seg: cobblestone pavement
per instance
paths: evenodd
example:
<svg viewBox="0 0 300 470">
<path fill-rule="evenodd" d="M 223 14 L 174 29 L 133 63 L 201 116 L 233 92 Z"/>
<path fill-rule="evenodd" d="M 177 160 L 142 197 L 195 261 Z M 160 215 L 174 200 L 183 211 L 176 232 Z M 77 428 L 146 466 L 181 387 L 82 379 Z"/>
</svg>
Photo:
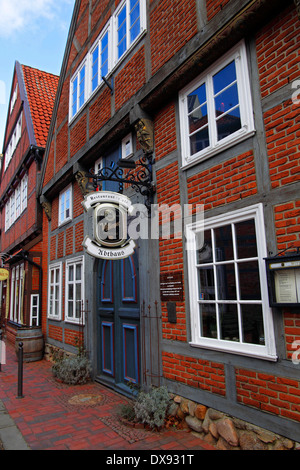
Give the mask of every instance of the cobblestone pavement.
<svg viewBox="0 0 300 470">
<path fill-rule="evenodd" d="M 25 445 L 32 450 L 100 450 L 113 451 L 120 450 L 133 451 L 137 450 L 184 451 L 217 450 L 190 432 L 173 429 L 166 429 L 160 432 L 155 432 L 143 429 L 131 428 L 120 422 L 118 412 L 119 406 L 127 401 L 125 397 L 97 383 L 91 382 L 84 385 L 71 386 L 59 383 L 53 378 L 51 371 L 51 364 L 45 360 L 31 363 L 24 363 L 23 370 L 23 398 L 17 398 L 18 392 L 18 366 L 14 348 L 7 343 L 6 352 L 6 364 L 3 364 L 0 374 L 0 412 L 2 407 L 2 413 L 3 425 L 0 418 L 0 438 L 3 442 L 5 450 L 20 448 L 19 439 L 21 435 Z M 5 428 L 5 422 L 10 419 L 9 427 Z"/>
</svg>

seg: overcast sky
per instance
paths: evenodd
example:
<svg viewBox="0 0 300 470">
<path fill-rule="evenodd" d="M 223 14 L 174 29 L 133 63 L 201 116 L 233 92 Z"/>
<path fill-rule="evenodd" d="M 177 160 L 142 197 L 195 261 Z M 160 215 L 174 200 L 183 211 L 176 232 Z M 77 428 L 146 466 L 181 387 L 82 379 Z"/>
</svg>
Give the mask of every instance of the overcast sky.
<svg viewBox="0 0 300 470">
<path fill-rule="evenodd" d="M 5 125 L 7 117 L 9 99 L 15 61 L 55 74 L 59 75 L 73 11 L 75 0 L 0 0 L 0 154 L 3 146 Z"/>
</svg>

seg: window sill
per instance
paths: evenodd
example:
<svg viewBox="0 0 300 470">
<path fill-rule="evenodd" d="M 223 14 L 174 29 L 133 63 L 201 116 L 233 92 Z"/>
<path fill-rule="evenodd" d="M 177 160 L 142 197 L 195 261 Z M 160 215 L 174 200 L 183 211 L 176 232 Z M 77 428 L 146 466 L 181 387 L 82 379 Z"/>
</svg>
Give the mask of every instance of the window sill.
<svg viewBox="0 0 300 470">
<path fill-rule="evenodd" d="M 65 323 L 81 326 L 85 326 L 85 321 L 81 319 L 76 320 L 72 319 L 67 319 L 66 317 L 65 322 Z"/>
<path fill-rule="evenodd" d="M 266 346 L 261 346 L 257 345 L 251 350 L 244 348 L 245 344 L 236 343 L 229 341 L 231 342 L 222 341 L 221 344 L 213 344 L 214 340 L 212 340 L 212 344 L 205 343 L 203 344 L 192 342 L 189 343 L 191 347 L 206 349 L 232 354 L 250 357 L 273 362 L 277 362 L 278 358 L 277 355 L 268 354 L 266 350 Z"/>
<path fill-rule="evenodd" d="M 63 226 L 68 224 L 68 223 L 72 222 L 72 218 L 67 218 L 69 219 L 62 221 L 64 222 L 59 222 L 58 227 L 59 228 Z"/>
<path fill-rule="evenodd" d="M 255 135 L 256 131 L 251 129 L 250 131 L 239 133 L 236 137 L 224 142 L 217 147 L 212 147 L 202 151 L 198 156 L 194 157 L 187 157 L 183 163 L 181 167 L 182 170 L 186 170 L 195 165 L 204 161 L 242 142 Z"/>
</svg>

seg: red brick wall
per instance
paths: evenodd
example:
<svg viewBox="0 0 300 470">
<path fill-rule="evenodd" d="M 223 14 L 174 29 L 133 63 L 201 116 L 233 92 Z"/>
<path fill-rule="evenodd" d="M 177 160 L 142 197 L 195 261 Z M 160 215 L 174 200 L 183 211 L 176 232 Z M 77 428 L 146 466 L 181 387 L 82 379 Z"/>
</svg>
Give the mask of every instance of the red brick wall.
<svg viewBox="0 0 300 470">
<path fill-rule="evenodd" d="M 300 354 L 298 354 L 298 349 L 300 353 L 300 318 L 298 313 L 290 312 L 286 309 L 284 311 L 284 320 L 285 336 L 287 355 L 287 359 L 293 360 L 293 354 L 295 354 L 295 359 L 298 360 L 300 359 Z"/>
<path fill-rule="evenodd" d="M 87 136 L 86 137 L 87 131 L 86 127 L 87 125 L 87 117 L 85 113 L 76 124 L 71 128 L 70 133 L 70 156 L 73 157 L 76 153 L 76 152 L 80 150 L 86 142 Z"/>
<path fill-rule="evenodd" d="M 253 152 L 249 151 L 237 157 L 232 158 L 218 165 L 208 169 L 188 179 L 188 188 L 189 204 L 195 204 L 199 203 L 204 204 L 204 209 L 206 210 L 250 196 L 257 193 L 255 168 Z"/>
<path fill-rule="evenodd" d="M 92 138 L 95 133 L 99 131 L 104 124 L 110 119 L 111 115 L 111 96 L 109 88 L 105 88 L 100 94 L 95 101 L 90 107 L 89 114 L 89 138 Z"/>
<path fill-rule="evenodd" d="M 174 103 L 171 103 L 159 111 L 155 118 L 154 124 L 155 144 L 155 157 L 157 161 L 159 160 L 173 151 L 175 151 L 177 147 L 175 107 Z"/>
<path fill-rule="evenodd" d="M 82 332 L 76 331 L 69 329 L 65 329 L 64 332 L 64 340 L 66 344 L 69 344 L 75 346 L 79 346 L 83 341 L 83 336 Z"/>
<path fill-rule="evenodd" d="M 139 51 L 134 55 L 130 61 L 125 67 L 121 69 L 120 73 L 116 76 L 115 81 L 115 107 L 116 111 L 122 107 L 145 83 L 146 79 L 145 74 L 145 52 L 144 47 L 141 47 Z"/>
<path fill-rule="evenodd" d="M 197 21 L 196 2 L 187 0 L 172 0 L 170 9 L 170 4 L 169 0 L 160 0 L 152 9 L 150 13 L 150 30 L 151 52 L 152 73 L 153 75 L 177 52 L 197 33 Z"/>
<path fill-rule="evenodd" d="M 300 246 L 300 199 L 295 201 L 290 201 L 286 203 L 274 206 L 274 213 L 275 223 L 277 242 L 277 247 L 278 251 L 283 251 L 290 247 L 295 247 Z"/>
<path fill-rule="evenodd" d="M 52 325 L 49 325 L 48 336 L 50 338 L 58 341 L 62 341 L 63 337 L 63 330 L 61 327 Z"/>
<path fill-rule="evenodd" d="M 60 130 L 57 135 L 56 142 L 56 152 L 55 173 L 56 173 L 67 163 L 68 157 L 68 123 L 65 123 L 63 127 Z"/>
<path fill-rule="evenodd" d="M 236 376 L 237 398 L 241 403 L 261 410 L 267 412 L 296 421 L 300 422 L 300 384 L 299 380 L 291 379 L 283 377 L 278 377 L 270 374 L 266 374 L 251 370 L 241 369 L 236 369 Z"/>
<path fill-rule="evenodd" d="M 226 392 L 224 365 L 222 364 L 180 355 L 163 351 L 162 353 L 163 363 L 163 371 L 166 378 L 171 380 L 175 380 L 184 384 L 220 395 L 225 396 Z"/>
<path fill-rule="evenodd" d="M 299 67 L 300 61 L 299 48 L 300 34 L 299 21 L 296 10 L 294 6 L 290 6 L 279 16 L 265 26 L 257 36 L 257 56 L 262 97 L 267 96 L 281 87 L 291 82 L 299 77 Z"/>
<path fill-rule="evenodd" d="M 223 7 L 231 0 L 206 0 L 207 16 L 208 21 L 210 21 L 217 13 L 223 9 Z"/>
<path fill-rule="evenodd" d="M 299 163 L 300 147 L 300 114 L 299 112 L 300 106 L 296 106 L 289 100 L 271 109 L 264 114 L 268 156 L 269 157 L 270 175 L 272 188 L 275 188 L 300 181 L 300 167 Z"/>
</svg>

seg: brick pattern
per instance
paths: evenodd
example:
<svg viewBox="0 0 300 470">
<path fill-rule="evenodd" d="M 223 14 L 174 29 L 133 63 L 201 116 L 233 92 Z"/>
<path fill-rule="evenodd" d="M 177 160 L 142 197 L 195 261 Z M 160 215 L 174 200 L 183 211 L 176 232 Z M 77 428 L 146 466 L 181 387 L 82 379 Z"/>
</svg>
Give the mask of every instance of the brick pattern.
<svg viewBox="0 0 300 470">
<path fill-rule="evenodd" d="M 58 341 L 62 341 L 63 337 L 63 330 L 61 327 L 52 325 L 49 325 L 48 332 L 49 339 L 50 338 Z"/>
<path fill-rule="evenodd" d="M 176 123 L 175 108 L 175 103 L 170 103 L 165 107 L 157 113 L 154 123 L 155 147 L 155 152 L 157 161 L 177 149 Z"/>
<path fill-rule="evenodd" d="M 223 9 L 223 7 L 231 0 L 207 0 L 206 2 L 207 14 L 207 18 L 209 22 L 217 13 Z"/>
<path fill-rule="evenodd" d="M 178 165 L 177 163 L 173 163 L 157 171 L 157 204 L 168 204 L 170 207 L 174 204 L 180 204 L 180 197 L 179 180 Z"/>
<path fill-rule="evenodd" d="M 67 163 L 68 157 L 68 123 L 66 122 L 59 132 L 58 131 L 56 142 L 56 152 L 55 173 L 56 173 Z"/>
<path fill-rule="evenodd" d="M 284 204 L 281 204 L 274 207 L 275 228 L 276 228 L 277 245 L 278 251 L 286 250 L 287 248 L 300 246 L 300 199 L 295 201 L 290 201 Z"/>
<path fill-rule="evenodd" d="M 171 380 L 175 380 L 195 388 L 198 388 L 216 394 L 224 396 L 226 395 L 226 389 L 224 367 L 225 365 L 213 362 L 180 355 L 163 351 L 162 353 L 163 363 L 163 369 L 164 377 Z"/>
<path fill-rule="evenodd" d="M 45 171 L 45 175 L 43 181 L 43 186 L 46 186 L 53 177 L 54 175 L 54 141 L 52 141 L 50 147 L 48 155 L 47 165 Z"/>
<path fill-rule="evenodd" d="M 78 223 L 75 226 L 75 253 L 77 253 L 83 250 L 82 244 L 84 237 L 84 225 L 83 221 Z"/>
<path fill-rule="evenodd" d="M 250 196 L 257 193 L 255 169 L 253 152 L 249 151 L 237 157 L 232 158 L 218 165 L 208 169 L 188 179 L 188 195 L 190 204 L 204 204 L 204 209 L 206 210 Z"/>
<path fill-rule="evenodd" d="M 122 107 L 145 83 L 146 79 L 145 72 L 145 52 L 144 47 L 141 47 L 139 51 L 134 55 L 130 61 L 120 72 L 115 79 L 115 107 L 116 111 Z"/>
<path fill-rule="evenodd" d="M 69 329 L 65 329 L 64 332 L 64 340 L 66 344 L 75 345 L 83 344 L 83 333 L 80 331 L 73 330 Z"/>
<path fill-rule="evenodd" d="M 89 138 L 92 138 L 95 133 L 99 131 L 104 124 L 110 119 L 111 115 L 111 107 L 110 103 L 111 97 L 109 88 L 105 88 L 100 94 L 95 101 L 90 107 L 89 114 Z"/>
<path fill-rule="evenodd" d="M 197 23 L 196 2 L 192 2 L 188 0 L 172 0 L 171 12 L 170 9 L 170 4 L 168 0 L 162 0 L 153 8 L 150 14 L 150 32 L 151 50 L 152 72 L 153 75 L 177 52 L 197 33 Z"/>
<path fill-rule="evenodd" d="M 70 156 L 73 157 L 76 153 L 76 152 L 80 150 L 86 142 L 87 135 L 86 125 L 87 127 L 87 117 L 85 113 L 78 122 L 71 128 L 70 133 Z"/>
<path fill-rule="evenodd" d="M 300 348 L 300 318 L 298 313 L 293 313 L 286 310 L 284 312 L 284 320 L 285 338 L 287 355 L 287 359 L 293 360 L 293 354 L 295 354 L 295 358 L 297 361 L 300 359 L 300 355 L 297 353 Z M 297 341 L 299 344 L 298 346 Z"/>
<path fill-rule="evenodd" d="M 243 369 L 236 369 L 236 377 L 237 397 L 238 401 L 245 405 L 257 408 L 263 411 L 267 412 L 296 421 L 300 422 L 300 382 L 297 380 L 266 374 L 251 370 Z"/>
<path fill-rule="evenodd" d="M 272 188 L 275 188 L 300 181 L 300 167 L 299 163 L 300 143 L 300 115 L 299 111 L 300 105 L 296 106 L 289 100 L 273 108 L 264 114 L 264 120 L 265 124 L 267 148 L 269 160 L 270 176 Z"/>
<path fill-rule="evenodd" d="M 299 66 L 300 62 L 299 49 L 300 34 L 299 23 L 295 7 L 291 6 L 284 11 L 280 16 L 278 16 L 261 30 L 257 37 L 257 56 L 260 79 L 261 93 L 263 97 L 267 96 L 281 87 L 291 82 L 299 77 Z"/>
</svg>

